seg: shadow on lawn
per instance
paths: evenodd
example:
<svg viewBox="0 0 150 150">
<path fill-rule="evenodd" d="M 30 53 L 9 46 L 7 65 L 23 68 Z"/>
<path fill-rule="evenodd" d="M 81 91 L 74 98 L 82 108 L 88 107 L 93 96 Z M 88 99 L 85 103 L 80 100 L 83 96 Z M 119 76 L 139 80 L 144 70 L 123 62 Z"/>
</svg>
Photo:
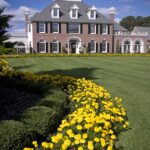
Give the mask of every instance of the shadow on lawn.
<svg viewBox="0 0 150 150">
<path fill-rule="evenodd" d="M 59 69 L 55 70 L 43 71 L 38 72 L 35 74 L 47 74 L 58 75 L 56 74 L 63 75 L 77 77 L 83 78 L 84 77 L 88 79 L 96 79 L 93 74 L 94 71 L 98 69 L 104 69 L 102 68 L 74 68 L 70 69 Z"/>
<path fill-rule="evenodd" d="M 21 65 L 23 66 L 19 66 L 13 67 L 14 69 L 20 71 L 20 70 L 30 68 L 34 66 L 35 65 Z"/>
</svg>

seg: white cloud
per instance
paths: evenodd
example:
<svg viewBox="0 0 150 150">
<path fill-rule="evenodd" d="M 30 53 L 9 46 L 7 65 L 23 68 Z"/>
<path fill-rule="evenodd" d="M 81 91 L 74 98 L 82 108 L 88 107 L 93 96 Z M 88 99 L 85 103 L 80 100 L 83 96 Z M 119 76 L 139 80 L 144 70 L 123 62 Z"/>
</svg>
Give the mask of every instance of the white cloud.
<svg viewBox="0 0 150 150">
<path fill-rule="evenodd" d="M 4 13 L 9 14 L 13 14 L 14 16 L 15 17 L 11 20 L 14 21 L 18 22 L 21 21 L 25 21 L 25 11 L 28 10 L 29 10 L 29 12 L 30 16 L 31 16 L 40 10 L 38 10 L 38 9 L 26 7 L 27 6 L 20 6 L 19 8 L 15 9 L 11 8 L 6 10 L 6 12 Z"/>
<path fill-rule="evenodd" d="M 9 7 L 11 5 L 5 0 L 0 0 L 0 7 Z"/>
<path fill-rule="evenodd" d="M 25 35 L 26 31 L 26 29 L 24 28 L 21 28 L 17 29 L 13 29 L 10 33 L 13 35 Z"/>
<path fill-rule="evenodd" d="M 123 19 L 119 18 L 115 18 L 115 22 L 120 23 L 120 21 Z"/>
<path fill-rule="evenodd" d="M 115 14 L 119 14 L 118 13 L 116 8 L 112 6 L 113 7 L 104 8 L 106 7 L 97 8 L 97 10 L 101 13 L 105 15 L 108 15 L 109 14 L 109 10 L 112 9 L 116 10 L 115 11 Z"/>
<path fill-rule="evenodd" d="M 130 5 L 124 5 L 121 11 L 127 13 L 129 12 L 134 8 Z"/>
</svg>

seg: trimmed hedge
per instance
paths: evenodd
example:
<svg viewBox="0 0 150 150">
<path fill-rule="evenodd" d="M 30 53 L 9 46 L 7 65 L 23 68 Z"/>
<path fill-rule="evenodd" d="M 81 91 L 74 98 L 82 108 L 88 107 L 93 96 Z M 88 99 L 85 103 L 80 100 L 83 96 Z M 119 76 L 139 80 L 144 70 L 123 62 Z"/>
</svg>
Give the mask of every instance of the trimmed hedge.
<svg viewBox="0 0 150 150">
<path fill-rule="evenodd" d="M 24 58 L 39 57 L 150 57 L 150 56 L 149 52 L 148 54 L 137 54 L 139 53 L 135 54 L 101 54 L 103 53 L 99 54 L 89 54 L 91 53 L 83 54 L 63 54 L 59 53 L 61 54 L 31 54 L 15 55 L 0 55 L 1 60 L 2 59 L 11 58 Z"/>
<path fill-rule="evenodd" d="M 24 125 L 20 122 L 16 121 L 1 121 L 0 124 L 0 149 L 3 150 L 19 150 L 24 149 L 22 148 L 26 145 L 31 145 L 31 141 L 35 139 L 36 139 L 37 136 L 35 132 L 31 131 Z"/>
</svg>

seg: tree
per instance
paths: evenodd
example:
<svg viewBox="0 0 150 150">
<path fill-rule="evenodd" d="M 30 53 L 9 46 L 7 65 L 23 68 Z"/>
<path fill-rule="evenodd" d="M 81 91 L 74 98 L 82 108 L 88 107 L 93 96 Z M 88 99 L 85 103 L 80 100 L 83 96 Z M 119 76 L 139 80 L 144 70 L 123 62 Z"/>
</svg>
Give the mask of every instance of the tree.
<svg viewBox="0 0 150 150">
<path fill-rule="evenodd" d="M 124 18 L 120 21 L 120 25 L 121 25 L 130 31 L 132 31 L 133 30 L 135 26 L 139 26 L 148 27 L 150 26 L 150 16 L 145 17 L 139 16 L 136 17 L 132 16 L 128 16 Z"/>
<path fill-rule="evenodd" d="M 9 38 L 8 29 L 12 26 L 10 26 L 9 22 L 13 17 L 13 15 L 9 15 L 3 14 L 4 12 L 5 8 L 0 8 L 0 45 L 4 44 L 3 43 L 3 41 L 7 40 Z"/>
</svg>

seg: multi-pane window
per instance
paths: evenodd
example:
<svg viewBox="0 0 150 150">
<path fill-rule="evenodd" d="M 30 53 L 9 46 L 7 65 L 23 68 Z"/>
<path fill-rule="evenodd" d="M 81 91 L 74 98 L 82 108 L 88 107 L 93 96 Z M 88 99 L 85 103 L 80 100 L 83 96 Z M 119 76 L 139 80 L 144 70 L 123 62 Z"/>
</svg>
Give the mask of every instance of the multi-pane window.
<svg viewBox="0 0 150 150">
<path fill-rule="evenodd" d="M 108 42 L 104 41 L 102 43 L 101 51 L 103 52 L 107 52 L 107 43 Z"/>
<path fill-rule="evenodd" d="M 102 34 L 108 34 L 108 26 L 104 24 L 102 26 Z"/>
<path fill-rule="evenodd" d="M 59 51 L 59 42 L 56 40 L 55 39 L 52 43 L 52 49 L 53 53 L 58 53 Z"/>
<path fill-rule="evenodd" d="M 72 10 L 72 18 L 77 18 L 77 10 Z"/>
<path fill-rule="evenodd" d="M 46 43 L 44 42 L 40 42 L 39 45 L 39 52 L 41 53 L 45 53 L 46 51 Z"/>
<path fill-rule="evenodd" d="M 93 39 L 90 43 L 90 50 L 91 52 L 95 52 L 96 50 L 96 43 Z"/>
<path fill-rule="evenodd" d="M 52 33 L 59 33 L 59 23 L 52 23 Z"/>
<path fill-rule="evenodd" d="M 71 33 L 80 33 L 80 24 L 76 23 L 69 23 L 68 26 L 68 32 Z"/>
<path fill-rule="evenodd" d="M 91 11 L 90 16 L 91 19 L 94 19 L 95 17 L 95 11 Z"/>
<path fill-rule="evenodd" d="M 96 25 L 94 24 L 90 24 L 90 34 L 96 34 Z"/>
<path fill-rule="evenodd" d="M 58 16 L 58 9 L 53 9 L 53 16 L 56 17 Z"/>
<path fill-rule="evenodd" d="M 39 24 L 39 33 L 45 33 L 45 23 L 41 22 Z"/>
</svg>

